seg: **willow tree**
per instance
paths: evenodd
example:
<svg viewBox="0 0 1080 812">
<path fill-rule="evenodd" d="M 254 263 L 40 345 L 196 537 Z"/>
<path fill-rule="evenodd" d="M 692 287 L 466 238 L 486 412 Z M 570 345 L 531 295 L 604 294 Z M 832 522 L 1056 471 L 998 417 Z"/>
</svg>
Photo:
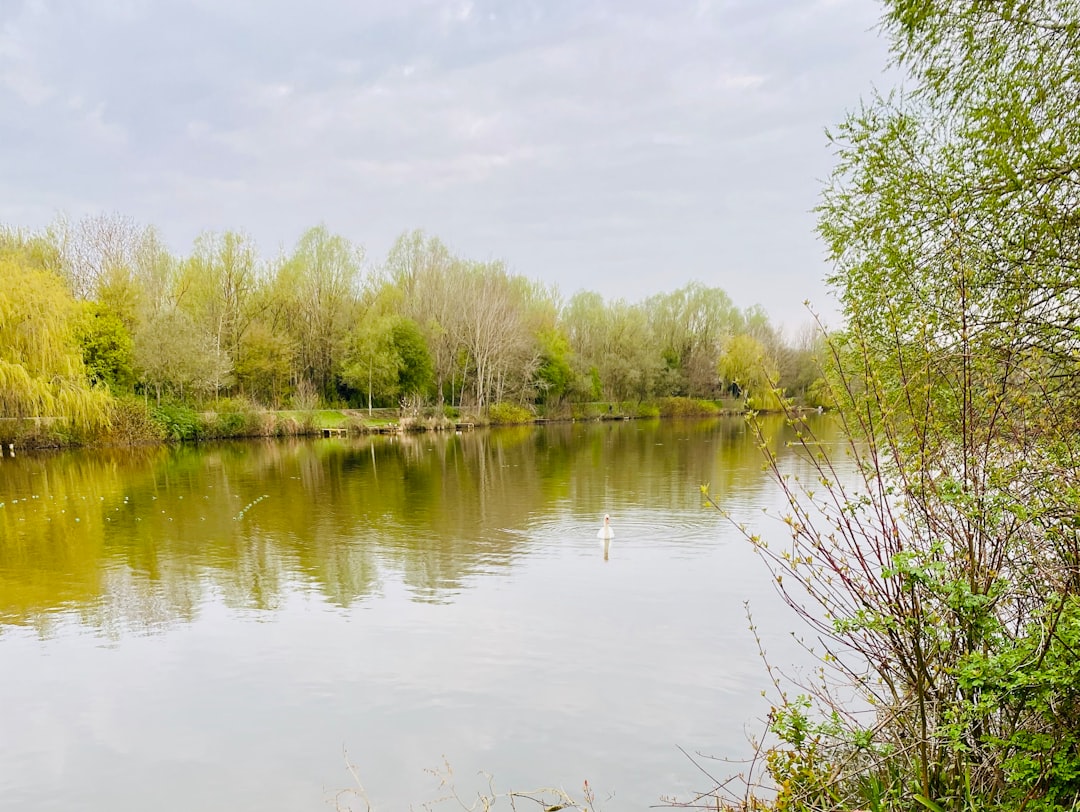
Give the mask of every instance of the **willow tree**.
<svg viewBox="0 0 1080 812">
<path fill-rule="evenodd" d="M 7 418 L 60 418 L 71 421 L 77 428 L 91 430 L 106 424 L 109 399 L 106 390 L 93 388 L 87 378 L 80 349 L 72 334 L 73 323 L 77 315 L 75 304 L 61 279 L 54 273 L 34 263 L 22 252 L 0 251 L 0 416 Z"/>
<path fill-rule="evenodd" d="M 912 90 L 869 99 L 831 134 L 838 161 L 820 208 L 820 230 L 835 264 L 830 279 L 842 303 L 847 327 L 832 343 L 834 396 L 850 437 L 855 476 L 839 474 L 820 447 L 805 445 L 821 479 L 804 490 L 776 466 L 774 470 L 791 497 L 790 544 L 759 548 L 774 566 L 781 589 L 820 637 L 829 658 L 872 711 L 864 716 L 820 693 L 827 721 L 820 725 L 802 703 L 788 699 L 773 710 L 773 730 L 782 741 L 768 759 L 784 808 L 970 809 L 1073 809 L 1080 794 L 1080 690 L 1074 673 L 1080 641 L 1080 419 L 1080 268 L 1080 4 L 1073 0 L 894 0 L 885 4 L 884 29 Z"/>
<path fill-rule="evenodd" d="M 749 334 L 741 334 L 728 339 L 721 351 L 716 370 L 719 378 L 732 393 L 742 397 L 747 406 L 754 409 L 777 410 L 781 406 L 775 391 L 778 378 L 777 363 L 763 343 Z"/>
</svg>

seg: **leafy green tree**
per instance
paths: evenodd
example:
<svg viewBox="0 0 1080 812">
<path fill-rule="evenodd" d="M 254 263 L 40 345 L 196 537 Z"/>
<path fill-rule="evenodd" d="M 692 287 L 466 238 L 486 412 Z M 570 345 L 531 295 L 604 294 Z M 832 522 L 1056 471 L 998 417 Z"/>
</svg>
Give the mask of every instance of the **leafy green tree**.
<svg viewBox="0 0 1080 812">
<path fill-rule="evenodd" d="M 398 237 L 383 266 L 387 280 L 401 295 L 400 313 L 411 319 L 420 327 L 433 363 L 436 395 L 441 404 L 444 400 L 448 384 L 451 404 L 464 388 L 464 381 L 459 381 L 461 370 L 460 360 L 464 352 L 461 342 L 461 331 L 457 327 L 463 304 L 456 286 L 455 271 L 457 261 L 440 239 L 415 229 Z"/>
<path fill-rule="evenodd" d="M 572 353 L 567 337 L 557 329 L 542 331 L 538 336 L 541 348 L 540 362 L 535 374 L 538 397 L 541 402 L 549 404 L 558 404 L 573 391 L 575 384 L 575 376 L 572 363 Z"/>
<path fill-rule="evenodd" d="M 401 317 L 396 320 L 391 330 L 393 341 L 399 360 L 397 382 L 398 396 L 406 397 L 421 398 L 429 394 L 433 387 L 434 365 L 421 329 L 413 320 Z"/>
<path fill-rule="evenodd" d="M 594 374 L 600 384 L 602 397 L 615 400 L 643 399 L 655 395 L 656 385 L 662 376 L 663 360 L 654 337 L 646 308 L 619 300 L 609 304 L 598 294 L 591 292 L 580 292 L 572 297 L 562 316 L 572 350 L 580 365 L 580 373 L 586 380 Z"/>
<path fill-rule="evenodd" d="M 790 496 L 790 540 L 781 550 L 757 540 L 786 596 L 818 634 L 834 667 L 874 715 L 863 719 L 821 689 L 815 709 L 790 696 L 781 700 L 771 719 L 780 744 L 767 757 L 785 809 L 867 807 L 949 809 L 1071 809 L 1080 790 L 1080 732 L 1075 675 L 1063 679 L 1059 667 L 1067 650 L 1075 671 L 1080 570 L 1077 404 L 1080 292 L 1077 280 L 1080 129 L 1080 5 L 1072 0 L 977 2 L 973 0 L 893 0 L 885 4 L 884 29 L 914 88 L 909 93 L 873 97 L 831 134 L 838 161 L 820 209 L 820 229 L 835 265 L 830 280 L 840 295 L 847 327 L 830 341 L 832 390 L 847 431 L 858 480 L 848 482 L 806 434 L 805 454 L 818 467 L 813 483 L 796 484 L 774 461 L 774 474 Z"/>
<path fill-rule="evenodd" d="M 77 314 L 75 305 L 60 278 L 53 272 L 42 267 L 33 255 L 5 248 L 0 251 L 0 414 L 7 418 L 57 417 L 69 420 L 78 428 L 92 430 L 106 424 L 109 400 L 106 390 L 93 387 L 87 377 L 79 345 L 73 335 L 72 326 Z"/>
<path fill-rule="evenodd" d="M 743 318 L 726 293 L 718 288 L 709 288 L 699 283 L 692 283 L 675 291 L 654 296 L 644 303 L 667 367 L 673 374 L 661 394 L 697 397 L 715 397 L 718 393 L 717 364 L 724 342 L 741 329 Z"/>
<path fill-rule="evenodd" d="M 135 380 L 134 365 L 133 340 L 122 318 L 105 304 L 84 301 L 79 317 L 74 321 L 73 336 L 82 350 L 82 358 L 90 381 L 95 384 L 104 384 L 115 394 L 131 392 Z"/>
<path fill-rule="evenodd" d="M 143 385 L 154 392 L 159 404 L 164 394 L 174 394 L 178 399 L 208 397 L 227 384 L 232 370 L 229 360 L 218 346 L 214 336 L 201 329 L 185 311 L 174 307 L 160 312 L 141 327 L 135 341 L 136 370 Z"/>
<path fill-rule="evenodd" d="M 381 404 L 392 403 L 398 393 L 398 381 L 401 364 L 401 359 L 394 341 L 394 327 L 396 318 L 389 314 L 374 314 L 360 321 L 350 334 L 348 349 L 339 375 L 342 381 L 352 389 L 365 393 L 369 411 L 375 402 Z"/>
<path fill-rule="evenodd" d="M 64 258 L 60 248 L 51 234 L 41 235 L 15 228 L 0 225 L 0 254 L 15 256 L 28 266 L 40 270 L 49 271 L 63 279 Z"/>
<path fill-rule="evenodd" d="M 308 230 L 299 240 L 292 255 L 278 267 L 274 281 L 275 295 L 280 303 L 284 327 L 290 331 L 297 348 L 299 366 L 298 375 L 313 384 L 322 397 L 333 397 L 334 372 L 343 355 L 348 334 L 358 307 L 363 251 L 341 236 L 331 234 L 323 225 Z"/>
<path fill-rule="evenodd" d="M 609 305 L 605 321 L 606 334 L 603 354 L 597 363 L 604 386 L 605 397 L 615 400 L 646 399 L 655 395 L 657 382 L 661 372 L 662 362 L 645 308 L 622 300 L 618 300 Z"/>
<path fill-rule="evenodd" d="M 763 343 L 749 334 L 740 334 L 730 339 L 724 347 L 718 363 L 718 373 L 720 378 L 737 392 L 751 408 L 774 410 L 780 406 L 775 390 L 777 383 L 778 373 L 776 361 L 771 357 Z"/>
<path fill-rule="evenodd" d="M 606 314 L 606 306 L 603 298 L 598 292 L 580 291 L 574 294 L 563 309 L 561 322 L 569 343 L 572 357 L 576 362 L 575 371 L 577 376 L 587 382 L 582 388 L 591 398 L 598 399 L 604 395 L 599 364 L 603 357 L 604 335 L 604 325 Z"/>
<path fill-rule="evenodd" d="M 154 317 L 163 310 L 175 305 L 182 286 L 179 284 L 181 264 L 162 242 L 156 230 L 149 226 L 142 233 L 133 253 L 131 271 L 131 283 L 135 291 L 134 297 L 123 295 L 124 300 L 134 299 L 136 306 L 135 320 L 129 320 L 125 311 L 117 307 L 113 307 L 124 319 L 130 330 L 134 333 L 137 324 Z M 99 291 L 99 301 L 109 304 L 109 295 Z"/>
<path fill-rule="evenodd" d="M 290 392 L 290 381 L 293 371 L 293 363 L 296 353 L 292 340 L 284 333 L 275 331 L 269 322 L 260 320 L 252 323 L 242 336 L 238 359 L 234 369 L 236 377 L 244 394 L 261 403 L 280 408 L 285 397 Z"/>
<path fill-rule="evenodd" d="M 415 321 L 401 314 L 404 292 L 395 285 L 384 281 L 381 286 L 366 291 L 366 311 L 350 332 L 347 348 L 339 375 L 342 382 L 353 390 L 365 393 L 369 410 L 375 402 L 386 404 L 408 400 L 415 406 L 432 393 L 434 368 L 423 331 Z"/>
<path fill-rule="evenodd" d="M 259 284 L 257 250 L 250 238 L 235 232 L 227 231 L 221 234 L 205 233 L 196 240 L 192 255 L 183 266 L 178 283 L 178 303 L 215 342 L 216 351 L 228 358 L 234 368 L 241 359 L 244 335 L 257 313 L 254 305 Z"/>
</svg>

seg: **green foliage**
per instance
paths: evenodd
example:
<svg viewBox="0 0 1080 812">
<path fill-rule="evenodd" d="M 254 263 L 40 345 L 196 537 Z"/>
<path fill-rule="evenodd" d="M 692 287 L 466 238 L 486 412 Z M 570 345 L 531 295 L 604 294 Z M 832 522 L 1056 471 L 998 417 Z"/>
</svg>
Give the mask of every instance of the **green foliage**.
<svg viewBox="0 0 1080 812">
<path fill-rule="evenodd" d="M 727 342 L 719 359 L 718 370 L 720 378 L 728 384 L 734 384 L 750 408 L 761 410 L 780 410 L 781 404 L 775 389 L 778 379 L 778 368 L 775 360 L 761 341 L 748 334 L 742 334 L 733 337 Z"/>
<path fill-rule="evenodd" d="M 746 407 L 752 411 L 761 412 L 778 412 L 783 411 L 784 405 L 779 394 L 779 390 L 774 389 L 759 392 L 746 398 Z"/>
<path fill-rule="evenodd" d="M 127 395 L 116 398 L 111 405 L 109 430 L 105 438 L 106 442 L 119 445 L 135 445 L 158 442 L 167 439 L 165 429 L 142 398 Z"/>
<path fill-rule="evenodd" d="M 227 356 L 215 342 L 214 337 L 206 332 L 185 312 L 178 308 L 168 308 L 142 325 L 136 337 L 135 356 L 137 372 L 143 386 L 154 391 L 157 400 L 168 394 L 180 399 L 210 396 L 229 383 L 231 367 Z"/>
<path fill-rule="evenodd" d="M 589 401 L 599 399 L 602 395 L 602 384 L 598 368 L 594 366 L 588 370 L 588 382 L 587 389 Z"/>
<path fill-rule="evenodd" d="M 642 402 L 637 405 L 633 412 L 635 417 L 641 419 L 650 419 L 659 418 L 662 414 L 660 405 L 653 403 Z"/>
<path fill-rule="evenodd" d="M 79 406 L 85 413 L 91 401 L 136 390 L 155 399 L 197 406 L 224 396 L 241 397 L 276 409 L 288 404 L 304 411 L 325 403 L 400 407 L 415 417 L 430 400 L 479 413 L 492 402 L 542 406 L 548 416 L 571 414 L 575 402 L 605 400 L 637 404 L 663 397 L 716 398 L 724 393 L 717 370 L 722 347 L 740 335 L 763 347 L 767 358 L 783 358 L 782 384 L 806 388 L 806 384 L 759 306 L 740 312 L 722 290 L 694 283 L 636 304 L 582 292 L 563 305 L 556 289 L 510 273 L 502 261 L 479 262 L 455 256 L 437 239 L 416 231 L 400 237 L 379 272 L 365 275 L 363 250 L 320 226 L 304 233 L 291 253 L 266 264 L 248 236 L 230 231 L 200 234 L 187 257 L 171 255 L 154 231 L 119 215 L 103 215 L 71 223 L 61 217 L 42 236 L 0 229 L 0 250 L 69 289 L 56 312 L 66 343 L 75 343 L 92 395 L 77 395 L 76 371 L 49 378 L 69 403 L 62 409 L 39 392 L 21 404 L 15 413 L 36 417 Z M 35 374 L 20 359 L 4 369 L 7 391 L 29 393 Z"/>
<path fill-rule="evenodd" d="M 83 304 L 82 311 L 74 326 L 74 336 L 81 348 L 84 365 L 91 383 L 105 385 L 114 393 L 131 392 L 135 380 L 133 346 L 132 338 L 124 322 L 116 312 L 98 303 L 88 302 Z"/>
<path fill-rule="evenodd" d="M 349 339 L 349 348 L 339 375 L 343 383 L 362 394 L 368 405 L 390 406 L 403 398 L 421 397 L 430 392 L 433 384 L 433 363 L 422 332 L 414 321 L 391 313 L 371 312 L 354 327 Z"/>
<path fill-rule="evenodd" d="M 184 292 L 180 305 L 204 334 L 213 337 L 214 346 L 220 350 L 230 367 L 235 366 L 240 356 L 242 339 L 252 320 L 251 304 L 257 289 L 257 254 L 253 242 L 244 235 L 229 231 L 222 234 L 204 233 L 196 240 L 192 254 L 182 268 L 179 283 Z"/>
<path fill-rule="evenodd" d="M 540 362 L 535 374 L 536 384 L 540 402 L 550 404 L 558 404 L 573 390 L 575 382 L 575 374 L 571 363 L 572 353 L 569 342 L 564 334 L 556 330 L 543 331 L 538 337 L 541 348 Z"/>
<path fill-rule="evenodd" d="M 240 350 L 235 363 L 235 373 L 240 389 L 248 396 L 262 403 L 276 407 L 280 405 L 291 391 L 290 376 L 294 366 L 295 350 L 290 338 L 282 332 L 275 332 L 268 324 L 256 323 L 246 330 L 241 340 Z"/>
<path fill-rule="evenodd" d="M 391 315 L 369 315 L 354 327 L 349 338 L 349 347 L 345 361 L 338 375 L 347 386 L 362 393 L 368 405 L 385 405 L 394 403 L 398 393 L 398 381 L 402 363 L 394 341 L 394 329 L 395 317 Z"/>
<path fill-rule="evenodd" d="M 198 441 L 207 437 L 209 432 L 200 414 L 190 407 L 185 405 L 172 403 L 166 403 L 152 407 L 150 413 L 154 420 L 161 426 L 166 438 L 177 441 Z"/>
<path fill-rule="evenodd" d="M 37 235 L 17 229 L 0 226 L 0 255 L 15 257 L 30 267 L 59 275 L 63 264 L 63 258 L 55 242 L 47 235 Z"/>
<path fill-rule="evenodd" d="M 840 805 L 832 779 L 835 769 L 828 752 L 828 742 L 833 731 L 831 727 L 811 721 L 811 698 L 801 695 L 771 710 L 769 718 L 769 731 L 779 738 L 780 745 L 770 748 L 765 759 L 770 775 L 776 783 L 775 812 L 794 812 L 809 809 L 832 809 Z"/>
<path fill-rule="evenodd" d="M 599 294 L 579 291 L 570 301 L 564 311 L 564 322 L 571 349 L 583 368 L 585 377 L 591 379 L 591 399 L 642 400 L 652 395 L 665 365 L 661 355 L 663 347 L 657 347 L 645 305 L 633 305 L 621 300 L 606 304 Z"/>
<path fill-rule="evenodd" d="M 804 405 L 809 407 L 830 409 L 835 407 L 836 403 L 828 383 L 825 378 L 818 378 L 806 389 L 803 401 Z"/>
<path fill-rule="evenodd" d="M 418 325 L 410 319 L 400 318 L 394 322 L 391 332 L 394 347 L 398 356 L 397 389 L 398 393 L 403 396 L 425 395 L 431 391 L 433 384 L 434 365 L 423 335 Z"/>
<path fill-rule="evenodd" d="M 714 402 L 710 401 L 678 397 L 660 399 L 658 406 L 658 414 L 665 417 L 681 417 L 716 416 L 721 410 Z"/>
<path fill-rule="evenodd" d="M 216 414 L 213 422 L 207 426 L 207 436 L 215 438 L 222 438 L 252 436 L 252 423 L 247 419 L 247 415 L 240 412 L 227 412 Z"/>
<path fill-rule="evenodd" d="M 265 414 L 251 403 L 240 399 L 220 399 L 213 406 L 212 419 L 206 422 L 205 428 L 206 436 L 216 438 L 236 438 L 264 436 L 270 432 L 270 425 Z"/>
<path fill-rule="evenodd" d="M 358 303 L 358 284 L 364 251 L 339 235 L 331 234 L 323 225 L 307 230 L 299 239 L 292 255 L 279 266 L 273 284 L 284 326 L 289 332 L 296 350 L 299 376 L 313 386 L 315 394 L 323 398 L 333 399 L 333 375 L 344 354 L 350 329 L 355 320 Z"/>
<path fill-rule="evenodd" d="M 521 424 L 533 422 L 534 416 L 529 410 L 515 404 L 502 402 L 491 405 L 488 411 L 488 417 L 491 423 L 498 425 Z"/>
<path fill-rule="evenodd" d="M 1034 809 L 1071 808 L 1080 791 L 1080 728 L 1075 719 L 1076 708 L 1080 708 L 1080 687 L 1076 673 L 1076 653 L 1080 648 L 1080 598 L 1073 596 L 1052 600 L 1043 606 L 1039 614 L 1010 646 L 967 653 L 957 667 L 958 685 L 973 701 L 957 710 L 947 731 L 953 734 L 973 728 L 987 731 L 987 745 L 1000 749 L 1006 789 L 1003 802 L 1007 805 L 1029 804 Z M 988 735 L 1003 712 L 1016 715 L 1020 724 L 1011 725 L 1009 735 L 999 738 Z"/>
<path fill-rule="evenodd" d="M 105 427 L 108 417 L 109 396 L 105 390 L 93 387 L 87 377 L 80 349 L 72 330 L 76 313 L 75 306 L 58 276 L 49 270 L 36 266 L 33 254 L 0 251 L 0 413 L 7 417 L 53 417 L 68 421 L 80 431 Z"/>
<path fill-rule="evenodd" d="M 718 288 L 709 288 L 697 282 L 674 291 L 649 297 L 644 306 L 665 369 L 662 383 L 658 381 L 657 395 L 669 395 L 714 398 L 720 394 L 720 382 L 716 373 L 717 360 L 724 342 L 728 337 L 742 332 L 745 326 L 744 318 L 726 293 Z"/>
<path fill-rule="evenodd" d="M 825 377 L 827 367 L 831 362 L 827 334 L 822 326 L 815 321 L 804 326 L 797 335 L 793 345 L 782 352 L 778 385 L 796 404 L 812 408 L 832 406 Z"/>
<path fill-rule="evenodd" d="M 788 599 L 826 646 L 825 676 L 812 694 L 811 707 L 781 701 L 772 732 L 780 738 L 767 763 L 789 809 L 859 808 L 952 810 L 1073 809 L 1080 791 L 1080 696 L 1076 684 L 1080 555 L 1078 464 L 1080 457 L 1076 326 L 1080 319 L 1080 288 L 1076 275 L 1076 156 L 1080 151 L 1080 112 L 1074 97 L 1080 78 L 1080 4 L 1067 0 L 975 4 L 966 0 L 887 1 L 884 24 L 899 62 L 910 70 L 914 92 L 873 98 L 832 133 L 838 163 L 820 209 L 820 227 L 835 266 L 830 278 L 844 308 L 845 330 L 829 339 L 826 381 L 847 434 L 856 477 L 842 474 L 806 424 L 795 423 L 817 481 L 797 481 L 773 462 L 774 476 L 788 495 L 790 542 L 775 548 L 751 535 Z M 747 344 L 720 366 L 727 380 L 750 381 L 740 358 L 760 354 Z M 838 679 L 873 713 L 871 726 L 836 700 Z M 872 752 L 860 737 L 868 726 L 874 731 Z"/>
</svg>

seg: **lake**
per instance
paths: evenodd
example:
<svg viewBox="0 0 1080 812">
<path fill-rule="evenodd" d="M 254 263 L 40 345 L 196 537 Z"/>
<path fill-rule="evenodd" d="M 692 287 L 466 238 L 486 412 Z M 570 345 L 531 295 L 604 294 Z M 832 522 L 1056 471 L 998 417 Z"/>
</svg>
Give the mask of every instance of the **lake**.
<svg viewBox="0 0 1080 812">
<path fill-rule="evenodd" d="M 577 795 L 587 779 L 603 810 L 638 808 L 708 788 L 709 781 L 684 753 L 744 759 L 768 705 L 761 692 L 768 682 L 743 607 L 748 600 L 771 660 L 782 665 L 801 656 L 788 631 L 799 627 L 773 590 L 766 567 L 728 520 L 702 502 L 701 485 L 767 537 L 785 538 L 782 524 L 760 512 L 783 504 L 750 431 L 741 417 L 705 420 L 581 423 L 430 434 L 72 452 L 4 457 L 0 468 L 0 808 L 16 810 L 257 810 L 264 812 L 334 809 L 335 792 L 355 786 L 350 762 L 377 810 L 417 808 L 446 795 L 433 772 L 448 764 L 459 792 L 467 798 L 491 777 L 497 790 L 560 786 Z M 766 441 L 796 473 L 806 465 L 785 445 L 793 433 L 778 419 L 765 422 Z M 617 535 L 605 551 L 596 534 L 607 512 Z M 708 772 L 725 777 L 739 766 L 703 760 Z"/>
</svg>

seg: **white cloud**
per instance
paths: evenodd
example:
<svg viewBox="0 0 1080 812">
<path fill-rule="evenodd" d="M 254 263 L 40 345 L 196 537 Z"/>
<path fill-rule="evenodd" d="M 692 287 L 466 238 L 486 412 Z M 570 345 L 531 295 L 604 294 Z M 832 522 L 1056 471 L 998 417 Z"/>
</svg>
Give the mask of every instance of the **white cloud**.
<svg viewBox="0 0 1080 812">
<path fill-rule="evenodd" d="M 34 28 L 40 25 L 44 12 L 42 3 L 26 3 L 21 6 L 20 11 L 7 19 L 0 15 L 0 85 L 8 89 L 26 104 L 33 106 L 39 106 L 52 99 L 56 94 L 55 88 L 41 77 L 34 60 L 34 51 L 30 44 L 34 37 Z"/>
<path fill-rule="evenodd" d="M 454 2 L 445 4 L 442 11 L 442 18 L 443 22 L 449 24 L 466 22 L 472 17 L 474 9 L 474 4 L 466 0 L 462 2 Z"/>
<path fill-rule="evenodd" d="M 159 226 L 179 251 L 203 228 L 247 230 L 268 248 L 291 240 L 315 222 L 335 224 L 377 257 L 402 229 L 425 226 L 465 253 L 506 257 L 519 272 L 560 285 L 567 293 L 584 286 L 608 295 L 642 296 L 695 279 L 724 287 L 743 306 L 759 300 L 787 320 L 805 297 L 820 298 L 823 267 L 810 213 L 830 161 L 822 134 L 880 75 L 885 49 L 871 31 L 877 7 L 865 0 L 800 0 L 651 3 L 644 0 L 550 0 L 546 2 L 318 2 L 302 9 L 285 0 L 202 2 L 116 0 L 107 8 L 87 2 L 0 6 L 0 88 L 18 102 L 0 107 L 0 139 L 15 173 L 0 173 L 0 197 L 7 223 L 36 227 L 42 215 L 75 201 L 101 211 L 118 211 Z M 777 291 L 791 289 L 791 303 L 776 301 Z"/>
</svg>

